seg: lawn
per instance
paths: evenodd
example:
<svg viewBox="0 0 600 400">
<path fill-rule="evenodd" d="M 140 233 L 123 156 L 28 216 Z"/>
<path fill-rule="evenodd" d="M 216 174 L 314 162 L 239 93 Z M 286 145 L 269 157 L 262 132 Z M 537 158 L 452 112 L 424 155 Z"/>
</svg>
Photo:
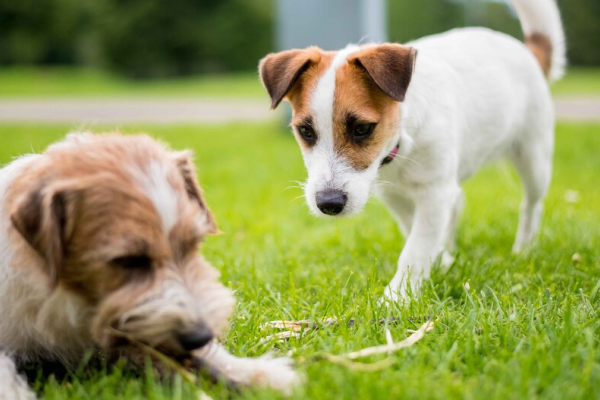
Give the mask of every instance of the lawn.
<svg viewBox="0 0 600 400">
<path fill-rule="evenodd" d="M 248 97 L 252 98 L 266 96 L 257 74 L 253 72 L 223 75 L 215 75 L 155 80 L 130 80 L 105 71 L 66 67 L 58 68 L 0 68 L 0 98 L 28 97 L 33 98 L 78 97 L 223 97 Z"/>
<path fill-rule="evenodd" d="M 276 124 L 154 127 L 146 129 L 179 149 L 189 147 L 196 151 L 202 184 L 224 234 L 209 238 L 202 252 L 223 272 L 223 280 L 236 291 L 239 304 L 225 345 L 236 355 L 254 356 L 269 352 L 292 355 L 308 382 L 294 393 L 292 399 L 597 399 L 600 392 L 600 321 L 598 317 L 600 278 L 600 124 L 560 124 L 558 128 L 555 171 L 539 241 L 529 253 L 515 256 L 510 251 L 517 223 L 521 187 L 511 167 L 502 163 L 487 168 L 466 185 L 467 207 L 462 223 L 457 261 L 445 275 L 438 271 L 420 298 L 403 307 L 382 308 L 376 304 L 393 272 L 403 240 L 383 206 L 374 200 L 358 218 L 339 220 L 320 220 L 309 215 L 294 182 L 306 177 L 297 145 Z M 195 399 L 193 388 L 179 378 L 161 381 L 149 373 L 136 376 L 119 368 L 98 371 L 82 367 L 64 380 L 45 375 L 35 383 L 44 400 Z M 392 364 L 376 372 L 360 372 L 314 358 L 317 353 L 339 354 L 385 342 L 385 327 L 369 322 L 390 316 L 398 321 L 388 327 L 396 340 L 406 337 L 422 318 L 432 317 L 436 328 L 413 347 L 391 355 Z M 68 126 L 0 125 L 0 162 L 6 162 L 16 155 L 39 150 L 68 131 Z M 332 316 L 343 322 L 338 326 L 312 331 L 285 344 L 258 343 L 273 331 L 260 329 L 265 322 L 277 319 L 320 319 Z M 215 399 L 278 399 L 278 393 L 251 390 L 233 393 L 203 384 L 206 391 Z M 344 321 L 359 321 L 351 328 Z M 127 133 L 144 129 L 126 128 Z M 382 355 L 367 361 L 382 360 Z"/>
<path fill-rule="evenodd" d="M 159 80 L 143 81 L 132 81 L 107 72 L 74 68 L 6 68 L 0 68 L 0 98 L 23 97 L 45 98 L 62 97 L 138 97 L 142 96 L 159 97 L 229 97 L 260 98 L 266 96 L 255 72 Z M 600 68 L 571 68 L 565 78 L 553 86 L 553 92 L 559 96 L 580 95 L 600 95 Z"/>
<path fill-rule="evenodd" d="M 594 96 L 600 96 L 600 68 L 589 68 L 573 67 L 568 69 L 565 78 L 552 86 L 553 93 L 558 96 L 571 96 L 575 95 Z"/>
</svg>

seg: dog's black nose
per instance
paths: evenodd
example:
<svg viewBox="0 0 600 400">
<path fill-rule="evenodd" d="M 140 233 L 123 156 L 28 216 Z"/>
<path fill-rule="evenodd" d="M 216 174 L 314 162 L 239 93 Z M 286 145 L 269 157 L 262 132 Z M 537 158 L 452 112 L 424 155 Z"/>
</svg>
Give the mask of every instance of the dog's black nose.
<svg viewBox="0 0 600 400">
<path fill-rule="evenodd" d="M 346 204 L 347 200 L 347 195 L 340 190 L 325 190 L 316 193 L 316 200 L 317 206 L 324 214 L 329 215 L 335 215 L 340 214 L 343 210 Z"/>
<path fill-rule="evenodd" d="M 187 351 L 190 351 L 201 348 L 207 345 L 214 337 L 212 333 L 208 328 L 204 327 L 199 327 L 193 330 L 183 333 L 178 336 L 178 340 L 183 349 Z"/>
</svg>

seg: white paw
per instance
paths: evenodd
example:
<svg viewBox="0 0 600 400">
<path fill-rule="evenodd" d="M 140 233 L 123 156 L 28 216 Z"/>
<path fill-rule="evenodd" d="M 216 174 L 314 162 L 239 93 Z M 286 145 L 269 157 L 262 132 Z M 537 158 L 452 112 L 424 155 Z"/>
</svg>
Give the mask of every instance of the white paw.
<svg viewBox="0 0 600 400">
<path fill-rule="evenodd" d="M 214 343 L 210 346 L 208 346 L 196 352 L 196 356 L 221 375 L 229 382 L 244 386 L 256 386 L 278 390 L 287 395 L 291 393 L 292 389 L 303 381 L 302 377 L 293 368 L 293 361 L 289 358 L 285 357 L 279 358 L 274 358 L 269 354 L 256 358 L 237 357 L 230 354 L 218 343 Z"/>
<path fill-rule="evenodd" d="M 280 391 L 286 395 L 291 394 L 292 389 L 302 383 L 303 380 L 300 374 L 293 369 L 293 360 L 287 357 L 277 358 L 272 358 L 269 354 L 254 360 L 255 364 L 253 374 L 251 378 L 251 384 L 255 384 L 261 387 L 268 387 Z"/>
<path fill-rule="evenodd" d="M 408 300 L 408 296 L 406 290 L 402 290 L 399 288 L 394 288 L 389 284 L 385 289 L 383 297 L 379 299 L 378 305 L 390 305 L 394 304 L 403 303 Z"/>
<path fill-rule="evenodd" d="M 520 242 L 522 241 L 517 240 L 513 245 L 512 249 L 512 253 L 514 254 L 518 254 L 522 252 L 522 251 L 525 246 Z"/>
</svg>

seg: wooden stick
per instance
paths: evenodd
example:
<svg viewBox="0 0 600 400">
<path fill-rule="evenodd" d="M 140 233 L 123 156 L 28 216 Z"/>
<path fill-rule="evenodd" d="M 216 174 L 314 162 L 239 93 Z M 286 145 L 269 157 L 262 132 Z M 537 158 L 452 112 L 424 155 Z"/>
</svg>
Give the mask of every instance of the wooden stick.
<svg viewBox="0 0 600 400">
<path fill-rule="evenodd" d="M 428 321 L 406 339 L 400 342 L 366 348 L 355 352 L 348 353 L 342 356 L 351 360 L 377 354 L 382 354 L 392 352 L 412 346 L 422 338 L 428 332 L 432 330 L 434 325 L 433 321 Z"/>
<path fill-rule="evenodd" d="M 386 333 L 386 338 L 387 344 L 383 345 L 366 348 L 358 351 L 345 354 L 339 356 L 327 353 L 321 353 L 314 355 L 313 361 L 324 359 L 330 362 L 344 366 L 355 371 L 374 372 L 388 367 L 392 365 L 394 361 L 390 356 L 392 352 L 412 346 L 421 339 L 428 332 L 432 330 L 434 325 L 433 321 L 428 321 L 415 331 L 406 339 L 398 343 L 394 343 L 390 333 Z M 388 354 L 387 358 L 373 363 L 369 363 L 354 361 L 353 360 L 364 357 L 384 353 Z M 300 362 L 309 361 L 301 358 Z"/>
</svg>

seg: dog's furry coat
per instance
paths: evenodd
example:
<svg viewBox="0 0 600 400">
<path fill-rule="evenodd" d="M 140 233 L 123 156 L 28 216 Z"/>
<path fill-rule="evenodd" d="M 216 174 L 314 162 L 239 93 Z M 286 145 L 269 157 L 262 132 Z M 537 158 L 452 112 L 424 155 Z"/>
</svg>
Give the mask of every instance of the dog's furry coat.
<svg viewBox="0 0 600 400">
<path fill-rule="evenodd" d="M 174 357 L 194 357 L 228 381 L 243 385 L 256 384 L 286 391 L 299 380 L 288 359 L 263 357 L 256 359 L 237 358 L 227 353 L 216 341 L 227 325 L 234 303 L 232 293 L 218 281 L 219 273 L 196 252 L 204 236 L 218 230 L 196 180 L 192 161 L 188 152 L 172 152 L 147 136 L 95 135 L 70 135 L 66 140 L 50 146 L 44 154 L 22 157 L 0 170 L 0 400 L 16 400 L 34 398 L 14 367 L 28 361 L 56 361 L 66 364 L 78 363 L 86 350 L 98 348 L 137 356 L 136 347 L 126 345 L 118 331 Z"/>
<path fill-rule="evenodd" d="M 350 45 L 339 51 L 324 51 L 315 47 L 290 50 L 268 55 L 259 64 L 260 75 L 274 108 L 284 99 L 290 102 L 293 112 L 292 125 L 301 148 L 308 173 L 305 193 L 308 206 L 315 215 L 352 215 L 362 210 L 373 191 L 388 207 L 407 240 L 399 258 L 396 274 L 385 291 L 389 299 L 405 298 L 410 291 L 417 294 L 423 280 L 429 278 L 432 264 L 439 258 L 446 264 L 451 262 L 457 224 L 463 205 L 462 183 L 484 165 L 502 156 L 511 159 L 522 179 L 524 194 L 514 250 L 519 251 L 533 239 L 539 227 L 542 205 L 551 177 L 554 136 L 554 112 L 548 82 L 561 78 L 565 68 L 565 41 L 558 8 L 553 0 L 511 0 L 517 11 L 525 34 L 525 43 L 499 32 L 481 28 L 466 28 L 424 38 L 403 45 L 390 43 L 384 44 Z"/>
</svg>

